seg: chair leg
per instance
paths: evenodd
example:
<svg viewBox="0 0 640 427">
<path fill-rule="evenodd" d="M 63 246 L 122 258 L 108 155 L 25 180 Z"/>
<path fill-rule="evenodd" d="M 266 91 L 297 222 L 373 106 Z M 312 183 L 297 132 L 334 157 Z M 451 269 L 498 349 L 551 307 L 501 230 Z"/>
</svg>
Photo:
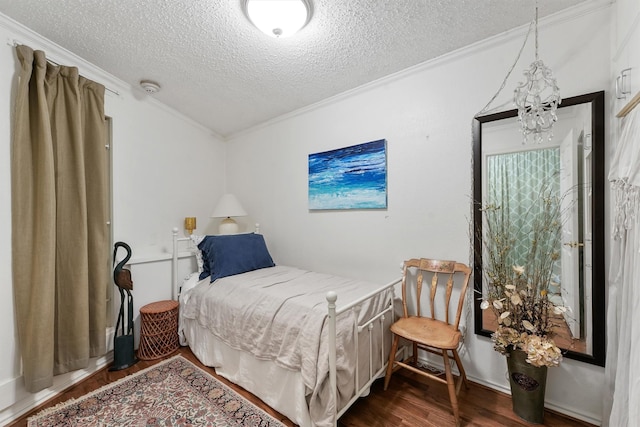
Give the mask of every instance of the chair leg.
<svg viewBox="0 0 640 427">
<path fill-rule="evenodd" d="M 459 371 L 462 383 L 464 384 L 466 389 L 469 389 L 469 385 L 467 380 L 466 373 L 462 364 L 458 353 L 457 350 L 453 350 L 452 353 Z"/>
<path fill-rule="evenodd" d="M 413 342 L 413 345 L 412 362 L 415 366 L 417 366 L 418 360 L 418 346 L 416 342 Z"/>
<path fill-rule="evenodd" d="M 454 417 L 456 421 L 456 426 L 460 425 L 459 413 L 459 409 L 457 400 L 455 383 L 451 369 L 450 360 L 448 355 L 447 350 L 443 350 L 442 354 L 444 361 L 445 374 L 446 376 L 448 390 Z"/>
<path fill-rule="evenodd" d="M 384 388 L 385 392 L 387 390 L 393 370 L 394 366 L 395 356 L 397 349 L 400 337 L 398 335 L 394 335 L 394 338 L 389 357 L 387 369 L 385 377 Z"/>
</svg>

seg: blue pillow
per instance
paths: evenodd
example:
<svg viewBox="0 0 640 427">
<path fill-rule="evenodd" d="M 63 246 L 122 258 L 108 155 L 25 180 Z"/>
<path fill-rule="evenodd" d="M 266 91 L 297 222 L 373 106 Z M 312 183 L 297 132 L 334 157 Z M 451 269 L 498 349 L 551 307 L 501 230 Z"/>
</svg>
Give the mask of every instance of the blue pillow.
<svg viewBox="0 0 640 427">
<path fill-rule="evenodd" d="M 202 270 L 199 276 L 199 279 L 202 280 L 211 275 L 211 267 L 213 264 L 212 239 L 212 235 L 206 235 L 197 246 L 201 253 L 203 263 Z"/>
<path fill-rule="evenodd" d="M 205 265 L 207 265 L 211 276 L 211 283 L 217 279 L 258 269 L 275 266 L 266 246 L 263 235 L 251 233 L 249 234 L 207 236 L 198 246 L 202 251 Z"/>
</svg>

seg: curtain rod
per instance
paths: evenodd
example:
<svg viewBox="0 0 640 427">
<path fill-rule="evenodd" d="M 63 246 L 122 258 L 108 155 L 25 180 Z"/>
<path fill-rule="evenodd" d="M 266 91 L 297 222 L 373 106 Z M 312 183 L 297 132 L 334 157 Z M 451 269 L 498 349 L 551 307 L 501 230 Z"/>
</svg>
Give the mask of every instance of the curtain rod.
<svg viewBox="0 0 640 427">
<path fill-rule="evenodd" d="M 23 45 L 25 44 L 17 41 L 18 40 L 12 39 L 8 39 L 6 44 L 15 48 L 19 45 Z M 120 96 L 120 93 L 116 90 L 110 88 L 105 85 L 102 86 L 104 86 L 106 91 L 110 92 L 116 95 L 116 96 Z M 49 58 L 47 58 L 47 62 L 48 62 L 56 66 L 61 66 L 61 64 Z"/>
<path fill-rule="evenodd" d="M 617 113 L 616 117 L 620 118 L 624 117 L 639 104 L 640 104 L 640 91 Z"/>
</svg>

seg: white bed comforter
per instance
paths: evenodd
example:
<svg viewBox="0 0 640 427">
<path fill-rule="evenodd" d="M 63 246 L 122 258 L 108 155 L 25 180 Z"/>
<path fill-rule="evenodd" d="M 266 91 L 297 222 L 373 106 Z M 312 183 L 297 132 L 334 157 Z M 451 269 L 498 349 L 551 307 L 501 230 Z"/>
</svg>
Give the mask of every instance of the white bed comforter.
<svg viewBox="0 0 640 427">
<path fill-rule="evenodd" d="M 284 368 L 299 371 L 309 392 L 309 408 L 311 417 L 316 425 L 323 425 L 329 422 L 334 406 L 330 400 L 328 377 L 328 348 L 327 333 L 323 331 L 327 314 L 326 293 L 334 290 L 338 295 L 338 307 L 343 306 L 380 287 L 376 284 L 282 266 L 276 266 L 216 280 L 210 284 L 205 280 L 184 295 L 181 316 L 195 320 L 232 348 L 248 352 L 261 360 L 270 360 Z M 353 378 L 356 360 L 353 332 L 354 319 L 361 322 L 383 309 L 393 290 L 388 290 L 337 317 L 337 362 L 339 406 L 353 395 Z"/>
</svg>

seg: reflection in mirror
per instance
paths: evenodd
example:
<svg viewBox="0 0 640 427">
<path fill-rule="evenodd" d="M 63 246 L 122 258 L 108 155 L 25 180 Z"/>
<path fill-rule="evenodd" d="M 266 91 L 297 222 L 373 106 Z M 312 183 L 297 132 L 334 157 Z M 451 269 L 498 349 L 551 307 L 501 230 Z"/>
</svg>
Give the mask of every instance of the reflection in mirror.
<svg viewBox="0 0 640 427">
<path fill-rule="evenodd" d="M 489 337 L 498 325 L 492 311 L 480 309 L 483 286 L 482 261 L 482 219 L 481 208 L 489 203 L 508 204 L 524 211 L 537 200 L 542 186 L 551 185 L 563 198 L 563 207 L 567 214 L 562 227 L 560 258 L 554 269 L 554 282 L 559 285 L 550 288 L 554 302 L 572 308 L 563 318 L 559 319 L 554 338 L 557 345 L 566 352 L 564 356 L 602 366 L 605 358 L 604 241 L 604 91 L 564 99 L 558 110 L 558 120 L 553 129 L 553 137 L 540 144 L 523 145 L 516 109 L 474 118 L 474 278 L 475 295 L 474 299 L 475 333 Z M 518 219 L 514 214 L 509 219 L 516 224 Z"/>
</svg>

